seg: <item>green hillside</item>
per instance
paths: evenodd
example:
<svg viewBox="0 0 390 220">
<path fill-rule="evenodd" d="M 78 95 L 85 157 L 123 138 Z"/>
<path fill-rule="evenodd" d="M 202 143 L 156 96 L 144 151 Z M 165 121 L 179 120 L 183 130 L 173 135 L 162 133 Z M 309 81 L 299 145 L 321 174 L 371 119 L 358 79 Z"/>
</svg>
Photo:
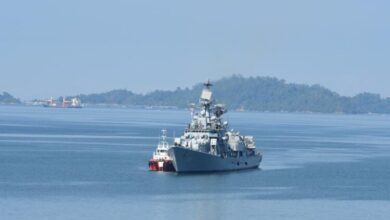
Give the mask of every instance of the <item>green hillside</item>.
<svg viewBox="0 0 390 220">
<path fill-rule="evenodd" d="M 223 103 L 230 109 L 240 109 L 260 111 L 267 111 L 278 112 L 282 111 L 291 112 L 309 112 L 332 113 L 390 113 L 390 98 L 381 98 L 379 94 L 364 93 L 351 97 L 341 96 L 334 92 L 319 85 L 307 85 L 301 84 L 287 83 L 283 80 L 269 77 L 243 77 L 238 75 L 234 75 L 213 82 L 213 86 L 214 96 L 217 102 Z M 105 93 L 86 95 L 81 95 L 80 97 L 83 103 L 100 104 L 143 105 L 150 106 L 169 106 L 186 107 L 191 103 L 197 103 L 202 87 L 202 83 L 198 83 L 191 88 L 182 89 L 182 87 L 172 91 L 164 91 L 158 90 L 144 95 L 125 90 L 115 90 Z"/>
<path fill-rule="evenodd" d="M 1 93 L 3 94 L 0 93 L 0 103 L 3 104 L 19 104 L 21 103 L 19 99 L 13 97 L 13 96 L 6 92 Z"/>
</svg>

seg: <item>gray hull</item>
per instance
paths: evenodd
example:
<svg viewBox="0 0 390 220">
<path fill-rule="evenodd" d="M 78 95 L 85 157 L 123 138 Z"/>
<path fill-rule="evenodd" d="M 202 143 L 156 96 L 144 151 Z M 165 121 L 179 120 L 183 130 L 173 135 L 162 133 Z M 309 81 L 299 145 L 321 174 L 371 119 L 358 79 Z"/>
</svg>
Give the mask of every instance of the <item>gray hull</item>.
<svg viewBox="0 0 390 220">
<path fill-rule="evenodd" d="M 206 172 L 227 171 L 257 168 L 261 162 L 262 156 L 258 154 L 251 156 L 238 157 L 236 158 L 230 157 L 224 158 L 207 153 L 192 150 L 188 148 L 178 147 L 171 147 L 168 151 L 169 155 L 172 159 L 176 172 Z"/>
</svg>

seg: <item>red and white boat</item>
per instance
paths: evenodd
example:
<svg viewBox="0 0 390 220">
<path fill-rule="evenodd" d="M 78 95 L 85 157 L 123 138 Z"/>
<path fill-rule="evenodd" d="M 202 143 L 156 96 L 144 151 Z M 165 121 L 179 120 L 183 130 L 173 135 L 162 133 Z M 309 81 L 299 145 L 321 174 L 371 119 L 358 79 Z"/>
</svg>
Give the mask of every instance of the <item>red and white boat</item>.
<svg viewBox="0 0 390 220">
<path fill-rule="evenodd" d="M 162 134 L 160 138 L 160 141 L 155 152 L 154 152 L 152 157 L 149 161 L 149 170 L 152 171 L 157 171 L 174 172 L 175 170 L 171 159 L 168 154 L 168 150 L 170 146 L 166 140 L 166 136 L 167 132 L 166 130 L 162 130 Z"/>
</svg>

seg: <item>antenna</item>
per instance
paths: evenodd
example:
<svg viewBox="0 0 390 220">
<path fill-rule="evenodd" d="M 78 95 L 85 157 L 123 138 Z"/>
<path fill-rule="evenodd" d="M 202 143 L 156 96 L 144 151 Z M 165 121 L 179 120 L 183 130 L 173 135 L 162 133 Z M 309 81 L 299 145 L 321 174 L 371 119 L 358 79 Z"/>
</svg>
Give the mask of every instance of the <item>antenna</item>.
<svg viewBox="0 0 390 220">
<path fill-rule="evenodd" d="M 209 79 L 208 78 L 207 82 L 204 83 L 204 85 L 207 89 L 211 89 L 210 88 L 212 85 Z"/>
</svg>

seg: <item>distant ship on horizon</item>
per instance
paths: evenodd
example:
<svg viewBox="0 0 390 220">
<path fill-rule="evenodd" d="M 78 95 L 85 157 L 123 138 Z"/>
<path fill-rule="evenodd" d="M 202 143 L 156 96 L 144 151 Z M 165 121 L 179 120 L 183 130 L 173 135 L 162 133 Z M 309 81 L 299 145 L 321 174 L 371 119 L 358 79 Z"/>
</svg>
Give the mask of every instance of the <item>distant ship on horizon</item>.
<svg viewBox="0 0 390 220">
<path fill-rule="evenodd" d="M 51 97 L 51 98 L 45 101 L 43 105 L 43 107 L 56 108 L 82 108 L 81 102 L 79 98 L 72 98 L 71 100 L 67 100 L 64 96 L 62 99 L 62 102 L 59 102 Z"/>
</svg>

